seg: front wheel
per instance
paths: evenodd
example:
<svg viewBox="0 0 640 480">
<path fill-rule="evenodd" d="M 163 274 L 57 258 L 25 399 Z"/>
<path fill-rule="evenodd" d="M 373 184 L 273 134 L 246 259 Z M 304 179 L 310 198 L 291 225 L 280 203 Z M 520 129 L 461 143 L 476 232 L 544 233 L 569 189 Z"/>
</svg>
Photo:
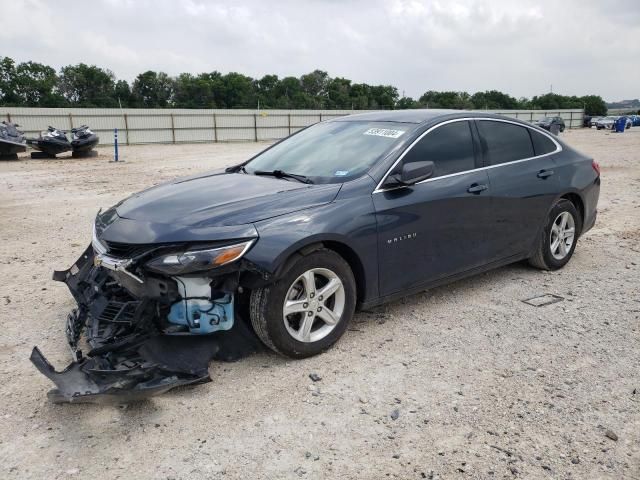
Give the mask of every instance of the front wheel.
<svg viewBox="0 0 640 480">
<path fill-rule="evenodd" d="M 529 260 L 530 264 L 538 268 L 546 270 L 557 270 L 568 263 L 574 252 L 579 234 L 582 228 L 582 221 L 573 203 L 565 199 L 560 199 L 553 207 L 550 212 L 545 226 L 541 235 L 538 240 L 535 253 Z"/>
<path fill-rule="evenodd" d="M 269 286 L 252 291 L 250 302 L 250 316 L 255 332 L 265 345 L 279 353 L 292 358 L 303 358 L 315 355 L 330 348 L 345 332 L 354 313 L 356 300 L 356 289 L 354 276 L 347 262 L 335 252 L 327 249 L 321 249 L 304 256 L 299 256 L 281 279 Z"/>
</svg>

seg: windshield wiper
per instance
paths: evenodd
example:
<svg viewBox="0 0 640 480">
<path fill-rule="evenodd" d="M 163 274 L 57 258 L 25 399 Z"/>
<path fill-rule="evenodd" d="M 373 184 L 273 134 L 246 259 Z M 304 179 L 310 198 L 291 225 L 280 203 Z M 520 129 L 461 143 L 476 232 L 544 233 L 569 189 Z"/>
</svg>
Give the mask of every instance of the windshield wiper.
<svg viewBox="0 0 640 480">
<path fill-rule="evenodd" d="M 251 173 L 255 175 L 272 176 L 278 178 L 288 178 L 296 180 L 302 183 L 309 184 L 315 183 L 311 179 L 303 175 L 294 174 L 285 172 L 281 170 L 276 170 L 270 171 L 263 171 L 257 170 Z"/>
</svg>

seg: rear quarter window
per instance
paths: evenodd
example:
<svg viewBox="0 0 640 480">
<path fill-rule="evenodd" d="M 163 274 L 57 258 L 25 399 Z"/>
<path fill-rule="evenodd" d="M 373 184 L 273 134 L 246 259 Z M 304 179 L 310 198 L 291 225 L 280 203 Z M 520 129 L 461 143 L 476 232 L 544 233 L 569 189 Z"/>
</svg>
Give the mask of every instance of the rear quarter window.
<svg viewBox="0 0 640 480">
<path fill-rule="evenodd" d="M 494 165 L 535 157 L 532 141 L 529 133 L 528 128 L 510 123 L 487 120 L 478 121 L 478 129 L 484 141 L 490 164 Z"/>
<path fill-rule="evenodd" d="M 529 130 L 533 144 L 534 152 L 536 156 L 547 154 L 555 151 L 557 147 L 553 141 L 545 135 L 534 130 Z"/>
</svg>

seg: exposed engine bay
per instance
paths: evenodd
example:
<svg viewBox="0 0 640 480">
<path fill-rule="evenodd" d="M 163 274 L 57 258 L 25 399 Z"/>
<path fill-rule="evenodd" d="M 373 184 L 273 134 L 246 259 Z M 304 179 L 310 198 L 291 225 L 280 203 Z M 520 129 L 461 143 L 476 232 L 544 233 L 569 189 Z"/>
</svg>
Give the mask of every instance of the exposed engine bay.
<svg viewBox="0 0 640 480">
<path fill-rule="evenodd" d="M 94 234 L 94 240 L 71 268 L 54 273 L 53 279 L 64 282 L 69 288 L 78 305 L 67 317 L 66 335 L 75 361 L 59 373 L 35 346 L 30 359 L 41 372 L 57 386 L 47 394 L 53 403 L 124 403 L 160 394 L 178 386 L 210 381 L 208 366 L 211 360 L 234 361 L 260 349 L 260 343 L 240 311 L 240 277 L 247 267 L 240 264 L 226 265 L 242 255 L 250 245 L 251 241 L 229 246 L 202 246 L 196 249 L 176 249 L 175 245 L 155 246 L 153 252 L 128 250 L 120 252 L 113 246 L 108 251 Z M 219 262 L 220 268 L 203 270 L 201 262 Z"/>
</svg>

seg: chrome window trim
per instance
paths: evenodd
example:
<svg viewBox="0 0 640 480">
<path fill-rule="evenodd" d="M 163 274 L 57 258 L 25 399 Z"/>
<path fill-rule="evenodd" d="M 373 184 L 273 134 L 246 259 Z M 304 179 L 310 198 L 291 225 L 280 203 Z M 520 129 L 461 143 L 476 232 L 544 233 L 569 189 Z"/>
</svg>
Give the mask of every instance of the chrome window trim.
<svg viewBox="0 0 640 480">
<path fill-rule="evenodd" d="M 508 123 L 532 130 L 537 133 L 544 135 L 552 141 L 556 145 L 556 150 L 545 154 L 535 156 L 494 165 L 485 166 L 432 178 L 427 179 L 416 183 L 416 185 L 461 175 L 473 172 L 481 171 L 541 158 L 561 152 L 563 149 L 560 143 L 547 132 L 541 131 L 532 126 L 530 126 L 517 122 L 504 119 L 499 119 L 487 117 L 465 117 L 445 121 L 431 127 L 424 132 L 406 148 L 385 174 L 377 185 L 372 194 L 390 191 L 406 187 L 402 186 L 387 188 L 382 188 L 383 184 L 391 172 L 411 149 L 425 136 L 441 126 L 460 121 L 488 121 Z"/>
</svg>

